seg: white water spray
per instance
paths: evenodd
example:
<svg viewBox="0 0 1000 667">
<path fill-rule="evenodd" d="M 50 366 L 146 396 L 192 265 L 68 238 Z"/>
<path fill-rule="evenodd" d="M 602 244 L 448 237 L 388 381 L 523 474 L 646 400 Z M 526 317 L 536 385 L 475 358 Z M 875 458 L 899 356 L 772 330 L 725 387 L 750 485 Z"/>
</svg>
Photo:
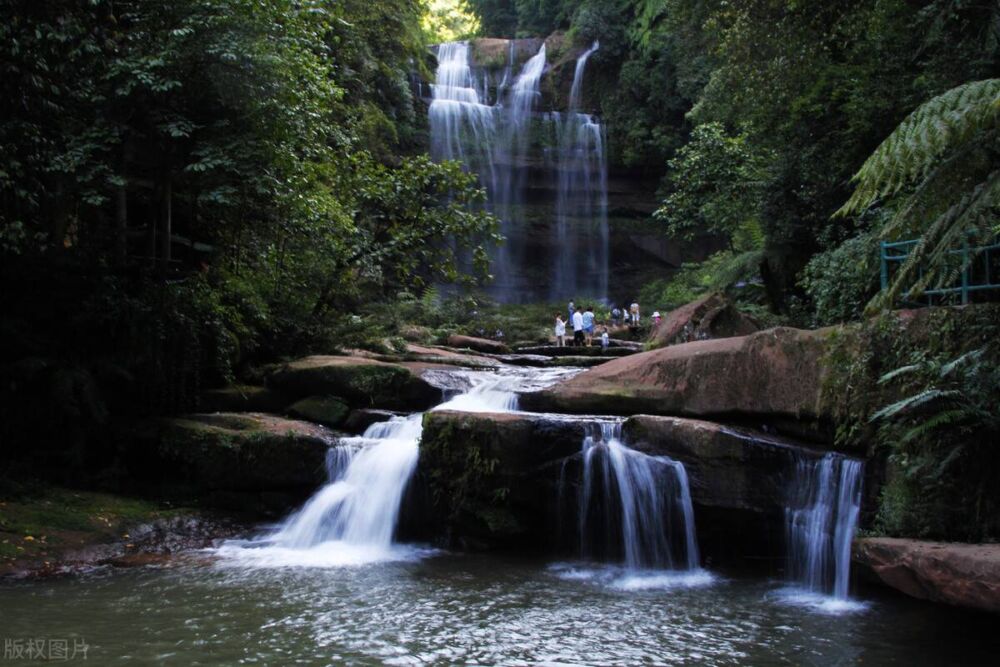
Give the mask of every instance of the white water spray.
<svg viewBox="0 0 1000 667">
<path fill-rule="evenodd" d="M 651 456 L 628 448 L 621 442 L 621 422 L 600 422 L 585 438 L 582 446 L 583 468 L 579 501 L 579 529 L 582 557 L 621 558 L 628 569 L 698 569 L 700 561 L 695 533 L 694 516 L 687 475 L 683 465 L 665 456 Z"/>
<path fill-rule="evenodd" d="M 797 462 L 789 505 L 786 509 L 786 531 L 788 554 L 788 569 L 791 582 L 812 594 L 831 595 L 838 600 L 846 600 L 848 596 L 851 546 L 857 526 L 861 498 L 863 465 L 861 461 L 847 458 L 837 454 L 827 454 L 818 460 L 802 459 Z"/>
</svg>

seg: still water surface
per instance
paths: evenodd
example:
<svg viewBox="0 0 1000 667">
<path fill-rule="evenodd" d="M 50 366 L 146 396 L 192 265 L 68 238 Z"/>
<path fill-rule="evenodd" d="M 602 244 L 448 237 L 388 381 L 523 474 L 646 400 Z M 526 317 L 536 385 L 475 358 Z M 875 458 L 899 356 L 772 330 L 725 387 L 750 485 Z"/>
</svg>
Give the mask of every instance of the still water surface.
<svg viewBox="0 0 1000 667">
<path fill-rule="evenodd" d="M 790 604 L 777 582 L 696 572 L 680 576 L 637 576 L 607 568 L 487 557 L 423 553 L 421 557 L 349 567 L 250 567 L 245 560 L 225 558 L 210 563 L 177 561 L 172 567 L 120 570 L 49 581 L 0 584 L 0 618 L 3 637 L 82 637 L 90 645 L 87 664 L 248 665 L 408 664 L 680 665 L 997 664 L 1000 639 L 996 617 L 968 614 L 895 596 L 868 598 L 851 609 L 822 610 Z"/>
</svg>

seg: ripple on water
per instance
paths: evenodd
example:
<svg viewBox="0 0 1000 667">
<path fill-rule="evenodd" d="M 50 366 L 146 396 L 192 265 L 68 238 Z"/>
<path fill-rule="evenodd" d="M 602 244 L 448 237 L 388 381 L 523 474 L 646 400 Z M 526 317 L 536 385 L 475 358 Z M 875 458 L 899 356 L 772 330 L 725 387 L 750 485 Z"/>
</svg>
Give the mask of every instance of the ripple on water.
<svg viewBox="0 0 1000 667">
<path fill-rule="evenodd" d="M 804 589 L 792 587 L 785 587 L 772 592 L 767 597 L 785 605 L 803 608 L 820 614 L 835 615 L 855 614 L 865 611 L 869 608 L 869 604 L 861 601 L 836 597 L 818 593 Z"/>
<path fill-rule="evenodd" d="M 412 562 L 440 553 L 434 549 L 411 545 L 395 544 L 388 546 L 357 544 L 340 541 L 325 542 L 309 548 L 288 548 L 266 543 L 230 541 L 213 550 L 214 554 L 219 557 L 218 564 L 224 567 L 268 568 L 323 568 L 354 567 L 395 561 Z"/>
<path fill-rule="evenodd" d="M 557 563 L 549 566 L 548 570 L 562 580 L 587 582 L 611 589 L 625 591 L 666 590 L 682 588 L 694 588 L 708 586 L 718 581 L 716 576 L 704 569 L 688 570 L 637 570 L 611 565 L 583 565 L 568 563 Z"/>
</svg>

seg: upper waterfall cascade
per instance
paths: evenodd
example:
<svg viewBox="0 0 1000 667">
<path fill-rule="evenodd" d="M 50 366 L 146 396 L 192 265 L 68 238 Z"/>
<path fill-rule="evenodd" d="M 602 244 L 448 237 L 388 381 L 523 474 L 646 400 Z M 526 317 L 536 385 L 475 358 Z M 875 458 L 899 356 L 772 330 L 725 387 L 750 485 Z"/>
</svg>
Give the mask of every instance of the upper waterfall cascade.
<svg viewBox="0 0 1000 667">
<path fill-rule="evenodd" d="M 517 76 L 513 76 L 513 42 L 501 79 L 491 85 L 490 74 L 470 65 L 470 44 L 456 41 L 438 46 L 438 64 L 429 112 L 432 156 L 439 160 L 457 160 L 478 176 L 487 193 L 489 210 L 499 218 L 506 242 L 493 251 L 494 295 L 502 301 L 515 302 L 543 298 L 563 299 L 578 296 L 599 299 L 607 298 L 610 253 L 607 202 L 608 187 L 604 129 L 597 117 L 581 110 L 587 60 L 600 48 L 597 41 L 577 58 L 566 112 L 542 112 L 540 84 L 547 68 L 545 44 L 525 62 Z"/>
</svg>

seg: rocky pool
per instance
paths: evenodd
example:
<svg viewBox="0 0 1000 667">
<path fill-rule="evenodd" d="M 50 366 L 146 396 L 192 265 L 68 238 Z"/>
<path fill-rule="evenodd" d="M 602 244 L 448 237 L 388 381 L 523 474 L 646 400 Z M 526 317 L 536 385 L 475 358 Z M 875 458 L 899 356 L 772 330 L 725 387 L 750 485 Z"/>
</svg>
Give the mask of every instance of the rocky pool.
<svg viewBox="0 0 1000 667">
<path fill-rule="evenodd" d="M 853 604 L 823 607 L 784 592 L 782 582 L 712 573 L 630 573 L 609 567 L 429 552 L 401 547 L 385 557 L 398 559 L 351 566 L 307 567 L 255 561 L 243 551 L 220 557 L 177 559 L 168 566 L 99 571 L 84 576 L 0 584 L 0 606 L 4 639 L 40 638 L 86 641 L 89 663 L 105 665 L 146 664 L 187 665 L 465 664 L 496 665 L 682 665 L 996 664 L 995 619 L 893 596 L 855 596 Z M 35 664 L 14 659 L 2 664 Z"/>
</svg>

